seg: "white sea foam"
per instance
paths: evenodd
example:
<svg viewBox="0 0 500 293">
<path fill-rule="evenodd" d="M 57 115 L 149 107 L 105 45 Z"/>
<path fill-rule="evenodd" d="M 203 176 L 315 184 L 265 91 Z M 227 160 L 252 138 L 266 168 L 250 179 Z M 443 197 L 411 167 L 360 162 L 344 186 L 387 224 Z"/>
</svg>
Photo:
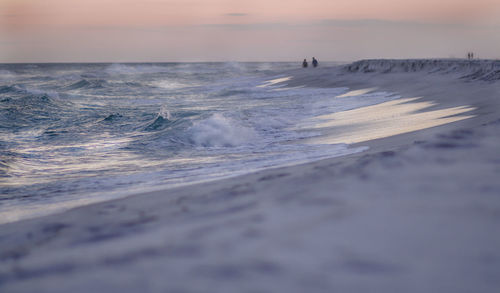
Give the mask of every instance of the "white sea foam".
<svg viewBox="0 0 500 293">
<path fill-rule="evenodd" d="M 227 118 L 220 114 L 213 114 L 212 116 L 193 125 L 188 131 L 191 135 L 190 139 L 198 146 L 215 147 L 233 147 L 251 143 L 257 138 L 257 134 L 252 128 L 241 125 L 234 120 L 229 118 Z"/>
<path fill-rule="evenodd" d="M 166 80 L 163 80 L 152 82 L 151 85 L 156 87 L 165 89 L 174 90 L 180 89 L 188 87 L 196 86 L 196 84 L 188 84 L 177 81 L 170 79 Z"/>
</svg>

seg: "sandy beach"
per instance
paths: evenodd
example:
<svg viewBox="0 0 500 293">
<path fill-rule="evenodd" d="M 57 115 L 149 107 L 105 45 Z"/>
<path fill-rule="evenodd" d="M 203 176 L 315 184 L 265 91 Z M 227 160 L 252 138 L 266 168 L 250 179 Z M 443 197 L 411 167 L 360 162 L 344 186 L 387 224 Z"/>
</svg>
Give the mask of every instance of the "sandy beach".
<svg viewBox="0 0 500 293">
<path fill-rule="evenodd" d="M 282 74 L 288 87 L 347 87 L 362 99 L 362 92 L 385 91 L 401 96 L 399 101 L 374 110 L 327 117 L 316 126 L 325 134 L 321 139 L 327 142 L 347 141 L 353 147 L 369 147 L 363 152 L 306 164 L 267 170 L 233 178 L 136 195 L 125 198 L 81 207 L 57 214 L 0 225 L 0 292 L 368 292 L 493 292 L 500 287 L 500 109 L 500 61 L 442 59 L 438 60 L 367 60 L 339 66 L 291 70 Z"/>
</svg>

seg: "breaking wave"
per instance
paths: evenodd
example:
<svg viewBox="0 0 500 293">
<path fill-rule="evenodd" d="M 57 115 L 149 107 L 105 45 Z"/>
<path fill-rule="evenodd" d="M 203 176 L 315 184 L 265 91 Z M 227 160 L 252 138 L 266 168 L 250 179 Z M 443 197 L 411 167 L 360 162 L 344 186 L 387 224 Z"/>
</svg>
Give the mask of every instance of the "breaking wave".
<svg viewBox="0 0 500 293">
<path fill-rule="evenodd" d="M 220 114 L 214 114 L 207 119 L 197 122 L 188 130 L 191 142 L 198 146 L 211 147 L 231 147 L 240 146 L 246 144 L 250 144 L 257 139 L 257 133 L 252 128 L 241 125 L 233 119 L 227 118 Z"/>
</svg>

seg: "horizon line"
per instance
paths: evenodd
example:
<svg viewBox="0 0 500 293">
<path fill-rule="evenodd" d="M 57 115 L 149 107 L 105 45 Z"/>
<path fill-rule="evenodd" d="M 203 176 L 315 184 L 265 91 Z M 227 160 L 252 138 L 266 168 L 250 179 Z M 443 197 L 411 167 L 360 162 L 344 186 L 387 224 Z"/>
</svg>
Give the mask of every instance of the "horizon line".
<svg viewBox="0 0 500 293">
<path fill-rule="evenodd" d="M 38 61 L 6 62 L 0 62 L 1 65 L 12 64 L 12 65 L 19 64 L 142 64 L 146 63 L 155 64 L 169 64 L 192 63 L 302 63 L 302 58 L 297 60 L 281 61 Z M 464 57 L 427 57 L 425 58 L 362 58 L 350 60 L 321 60 L 317 58 L 320 62 L 331 63 L 349 63 L 366 60 L 468 60 Z M 468 61 L 477 61 L 481 60 L 486 61 L 499 61 L 500 58 L 476 58 Z"/>
</svg>

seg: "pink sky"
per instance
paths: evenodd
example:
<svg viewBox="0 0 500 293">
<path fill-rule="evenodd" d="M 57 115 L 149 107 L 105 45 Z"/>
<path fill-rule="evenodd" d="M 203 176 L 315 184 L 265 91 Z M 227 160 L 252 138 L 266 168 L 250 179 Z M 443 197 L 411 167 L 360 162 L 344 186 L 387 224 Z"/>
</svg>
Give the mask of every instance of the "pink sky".
<svg viewBox="0 0 500 293">
<path fill-rule="evenodd" d="M 439 0 L 245 0 L 63 0 L 0 0 L 0 62 L 80 62 L 103 61 L 115 62 L 136 61 L 275 61 L 296 60 L 314 55 L 324 60 L 352 60 L 362 58 L 461 57 L 470 49 L 485 58 L 500 58 L 500 0 Z"/>
</svg>

